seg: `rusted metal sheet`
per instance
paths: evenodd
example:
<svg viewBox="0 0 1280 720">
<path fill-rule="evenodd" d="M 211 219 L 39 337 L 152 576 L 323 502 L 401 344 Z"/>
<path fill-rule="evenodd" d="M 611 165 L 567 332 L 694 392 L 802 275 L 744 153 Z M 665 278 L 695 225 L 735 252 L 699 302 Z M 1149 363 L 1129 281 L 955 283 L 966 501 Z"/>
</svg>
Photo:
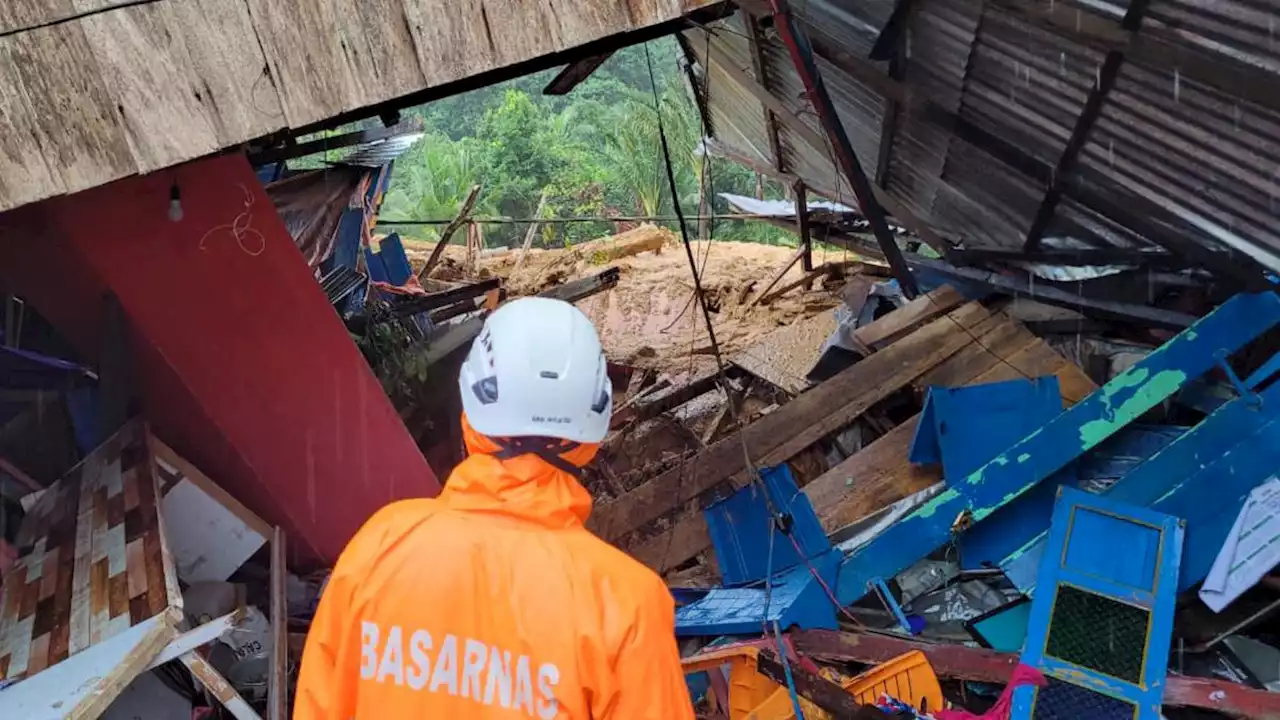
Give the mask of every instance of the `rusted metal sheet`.
<svg viewBox="0 0 1280 720">
<path fill-rule="evenodd" d="M 889 126 L 895 135 L 881 177 L 888 195 L 933 230 L 988 247 L 1021 248 L 1028 236 L 1075 237 L 1103 247 L 1164 246 L 1221 275 L 1254 283 L 1259 266 L 1280 271 L 1280 233 L 1275 224 L 1280 154 L 1280 53 L 1275 46 L 1275 14 L 1247 0 L 1149 0 L 1139 29 L 1127 0 L 991 0 L 918 0 L 913 7 L 903 41 L 904 58 L 900 84 L 866 57 L 892 8 L 885 1 L 838 8 L 831 2 L 798 3 L 795 16 L 812 39 L 819 66 L 845 130 L 866 171 L 881 140 L 885 99 L 907 102 Z M 817 188 L 838 178 L 830 146 L 785 125 L 779 137 L 789 171 Z M 780 100 L 793 105 L 804 86 L 790 69 L 771 76 L 767 87 Z M 772 67 L 784 68 L 784 46 L 770 35 L 762 48 Z M 1117 68 L 1111 92 L 1102 93 L 1107 68 Z M 796 116 L 816 120 L 811 109 L 799 106 Z M 1102 111 L 1092 121 L 1091 94 Z M 721 104 L 720 110 L 731 123 L 736 114 Z M 1074 163 L 1069 157 L 1086 137 Z"/>
</svg>

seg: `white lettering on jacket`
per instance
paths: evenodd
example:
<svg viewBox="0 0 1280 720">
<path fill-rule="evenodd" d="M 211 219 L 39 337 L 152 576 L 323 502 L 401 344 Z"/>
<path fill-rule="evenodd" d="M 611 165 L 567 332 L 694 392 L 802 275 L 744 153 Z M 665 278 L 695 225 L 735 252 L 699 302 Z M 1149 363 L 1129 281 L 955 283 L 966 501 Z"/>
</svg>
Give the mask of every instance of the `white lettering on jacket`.
<svg viewBox="0 0 1280 720">
<path fill-rule="evenodd" d="M 559 667 L 552 663 L 537 664 L 536 682 L 538 697 L 534 697 L 533 659 L 526 655 L 514 655 L 510 651 L 469 638 L 460 638 L 452 634 L 441 635 L 438 652 L 432 658 L 433 635 L 425 629 L 416 629 L 409 633 L 399 626 L 391 626 L 385 631 L 375 623 L 364 621 L 361 625 L 361 652 L 360 675 L 362 681 L 403 686 L 412 690 L 460 696 L 485 705 L 517 710 L 530 718 L 553 720 L 560 710 L 555 691 L 561 679 Z"/>
</svg>

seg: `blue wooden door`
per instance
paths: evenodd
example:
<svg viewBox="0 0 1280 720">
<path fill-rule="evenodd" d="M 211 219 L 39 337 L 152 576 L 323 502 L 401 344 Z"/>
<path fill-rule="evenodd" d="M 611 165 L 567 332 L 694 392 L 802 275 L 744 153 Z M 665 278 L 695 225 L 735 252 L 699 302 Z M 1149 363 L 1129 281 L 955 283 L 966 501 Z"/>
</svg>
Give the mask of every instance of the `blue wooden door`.
<svg viewBox="0 0 1280 720">
<path fill-rule="evenodd" d="M 1049 683 L 1043 688 L 1024 687 L 1015 691 L 1013 719 L 1021 720 L 1159 720 L 1171 638 L 1183 536 L 1181 519 L 1069 488 L 1060 489 L 1039 576 L 1022 661 L 1044 673 Z"/>
</svg>

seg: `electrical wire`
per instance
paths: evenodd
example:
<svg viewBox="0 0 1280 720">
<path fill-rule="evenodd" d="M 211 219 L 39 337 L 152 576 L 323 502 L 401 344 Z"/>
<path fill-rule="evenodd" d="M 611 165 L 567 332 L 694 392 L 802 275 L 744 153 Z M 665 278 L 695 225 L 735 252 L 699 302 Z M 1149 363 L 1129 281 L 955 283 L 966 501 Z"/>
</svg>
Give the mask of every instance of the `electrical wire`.
<svg viewBox="0 0 1280 720">
<path fill-rule="evenodd" d="M 718 380 L 727 402 L 730 415 L 737 428 L 737 434 L 743 455 L 744 468 L 751 483 L 759 485 L 771 516 L 780 517 L 772 497 L 760 478 L 757 468 L 751 458 L 737 402 L 729 386 L 724 359 L 716 335 L 688 229 L 680 203 L 669 140 L 666 134 L 650 48 L 645 44 L 645 55 L 657 120 L 657 128 L 670 192 L 690 270 L 693 275 L 694 289 L 706 327 L 713 357 L 716 363 Z M 682 462 L 677 497 L 683 497 L 686 477 Z M 673 533 L 669 536 L 667 553 L 674 538 Z"/>
</svg>

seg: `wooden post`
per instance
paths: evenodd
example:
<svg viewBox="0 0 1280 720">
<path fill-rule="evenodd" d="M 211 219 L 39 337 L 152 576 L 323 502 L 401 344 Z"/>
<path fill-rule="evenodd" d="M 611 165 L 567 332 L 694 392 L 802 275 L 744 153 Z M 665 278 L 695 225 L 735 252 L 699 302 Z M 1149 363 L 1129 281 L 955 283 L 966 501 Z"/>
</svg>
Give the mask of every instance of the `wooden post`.
<svg viewBox="0 0 1280 720">
<path fill-rule="evenodd" d="M 428 277 L 430 272 L 438 262 L 453 233 L 466 222 L 474 206 L 482 187 L 479 183 L 471 188 L 468 196 L 462 205 L 456 217 L 445 227 L 435 248 L 417 277 L 421 281 Z"/>
<path fill-rule="evenodd" d="M 543 189 L 539 202 L 533 216 L 533 220 L 528 229 L 522 247 L 513 267 L 512 271 L 513 273 L 520 268 L 524 261 L 527 253 L 530 250 L 532 242 L 540 225 L 540 221 L 548 193 L 547 189 Z"/>
<path fill-rule="evenodd" d="M 276 527 L 271 538 L 270 587 L 269 607 L 271 615 L 272 646 L 271 661 L 268 678 L 268 720 L 288 720 L 288 627 L 287 608 L 285 535 L 281 528 Z"/>
<path fill-rule="evenodd" d="M 802 262 L 802 268 L 806 273 L 813 270 L 812 255 L 812 242 L 809 213 L 807 203 L 807 189 L 803 181 L 797 180 L 794 186 L 795 208 L 799 237 L 799 246 L 803 249 Z"/>
</svg>

